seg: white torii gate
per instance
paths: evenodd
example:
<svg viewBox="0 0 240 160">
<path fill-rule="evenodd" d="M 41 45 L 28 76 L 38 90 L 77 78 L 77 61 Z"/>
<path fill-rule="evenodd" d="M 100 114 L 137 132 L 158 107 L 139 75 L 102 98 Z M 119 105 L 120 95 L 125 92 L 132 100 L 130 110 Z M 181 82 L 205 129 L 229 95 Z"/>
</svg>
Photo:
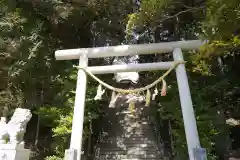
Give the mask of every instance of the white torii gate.
<svg viewBox="0 0 240 160">
<path fill-rule="evenodd" d="M 173 52 L 174 61 L 181 61 L 183 60 L 182 50 L 190 50 L 199 49 L 205 42 L 198 40 L 192 40 L 190 41 L 182 41 L 170 42 L 147 44 L 121 45 L 117 46 L 113 46 L 90 48 L 70 49 L 66 50 L 59 50 L 55 52 L 55 56 L 57 60 L 64 60 L 79 59 L 79 65 L 82 67 L 86 67 L 94 74 L 102 74 L 109 73 L 141 71 L 160 70 L 166 70 L 173 66 L 173 61 L 169 62 L 146 63 L 140 64 L 111 65 L 107 66 L 98 66 L 88 67 L 88 58 L 110 57 L 117 56 L 123 56 L 132 55 L 164 53 L 169 52 Z M 202 158 L 196 158 L 198 154 L 194 154 L 199 151 L 206 151 L 200 147 L 199 137 L 197 129 L 195 116 L 193 108 L 191 96 L 189 87 L 188 80 L 184 64 L 179 64 L 176 68 L 176 74 L 179 92 L 180 99 L 183 118 L 188 150 L 190 160 L 202 160 Z M 82 146 L 82 140 L 83 126 L 84 114 L 85 100 L 87 80 L 87 74 L 82 70 L 78 70 L 78 76 L 76 90 L 74 110 L 72 125 L 72 131 L 71 135 L 70 148 L 66 150 L 65 159 L 72 160 L 81 160 Z M 205 160 L 206 157 L 203 158 Z"/>
</svg>

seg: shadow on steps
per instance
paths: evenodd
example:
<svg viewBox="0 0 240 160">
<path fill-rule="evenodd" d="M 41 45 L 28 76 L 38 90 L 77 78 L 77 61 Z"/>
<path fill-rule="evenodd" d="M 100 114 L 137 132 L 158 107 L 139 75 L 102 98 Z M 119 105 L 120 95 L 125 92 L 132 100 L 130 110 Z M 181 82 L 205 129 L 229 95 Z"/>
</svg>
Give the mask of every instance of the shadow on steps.
<svg viewBox="0 0 240 160">
<path fill-rule="evenodd" d="M 151 107 L 145 107 L 143 103 L 136 103 L 134 111 L 130 111 L 128 106 L 125 102 L 124 98 L 121 98 L 117 104 L 115 108 L 107 108 L 106 115 L 103 119 L 102 123 L 103 129 L 103 133 L 96 147 L 94 160 L 128 160 L 142 160 L 146 159 L 150 160 L 161 159 L 166 159 L 163 155 L 163 148 L 159 146 L 156 140 L 154 133 L 154 129 L 151 123 L 149 118 L 151 115 Z"/>
</svg>

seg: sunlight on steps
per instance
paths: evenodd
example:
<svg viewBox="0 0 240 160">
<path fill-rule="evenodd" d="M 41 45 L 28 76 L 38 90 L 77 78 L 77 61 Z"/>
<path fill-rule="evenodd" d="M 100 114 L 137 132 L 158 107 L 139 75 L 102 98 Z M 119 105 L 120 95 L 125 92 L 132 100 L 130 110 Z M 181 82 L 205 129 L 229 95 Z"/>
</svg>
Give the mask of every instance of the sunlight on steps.
<svg viewBox="0 0 240 160">
<path fill-rule="evenodd" d="M 153 128 L 150 124 L 148 117 L 149 117 L 150 107 L 146 107 L 140 102 L 136 103 L 136 107 L 134 112 L 130 112 L 128 106 L 125 102 L 126 102 L 123 97 L 117 104 L 114 112 L 111 112 L 106 118 L 106 123 L 104 123 L 104 132 L 102 137 L 96 147 L 95 160 L 154 160 L 159 159 L 157 160 L 163 159 L 163 149 L 160 149 L 158 146 L 154 136 Z"/>
</svg>

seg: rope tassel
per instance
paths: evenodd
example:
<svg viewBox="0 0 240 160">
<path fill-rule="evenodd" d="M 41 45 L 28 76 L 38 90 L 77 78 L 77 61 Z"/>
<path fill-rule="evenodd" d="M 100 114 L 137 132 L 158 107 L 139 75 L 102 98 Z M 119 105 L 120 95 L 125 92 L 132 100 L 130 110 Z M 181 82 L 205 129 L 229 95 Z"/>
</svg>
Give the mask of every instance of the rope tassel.
<svg viewBox="0 0 240 160">
<path fill-rule="evenodd" d="M 129 109 L 132 114 L 135 110 L 135 104 L 132 100 L 129 104 Z"/>
<path fill-rule="evenodd" d="M 152 96 L 152 97 L 153 102 L 158 94 L 158 90 L 156 86 L 154 92 Z"/>
<path fill-rule="evenodd" d="M 111 100 L 109 106 L 109 108 L 115 108 L 115 104 L 118 98 L 118 94 L 117 96 L 116 92 L 113 91 L 112 93 Z"/>
<path fill-rule="evenodd" d="M 165 80 L 163 79 L 162 78 L 162 83 L 161 96 L 166 96 L 167 90 L 167 85 Z"/>
<path fill-rule="evenodd" d="M 151 101 L 151 93 L 149 89 L 148 88 L 146 95 L 146 99 L 145 106 L 149 106 Z"/>
<path fill-rule="evenodd" d="M 100 83 L 97 89 L 97 93 L 94 99 L 95 100 L 102 100 L 102 97 L 105 92 L 105 88 L 103 91 L 102 86 Z"/>
</svg>

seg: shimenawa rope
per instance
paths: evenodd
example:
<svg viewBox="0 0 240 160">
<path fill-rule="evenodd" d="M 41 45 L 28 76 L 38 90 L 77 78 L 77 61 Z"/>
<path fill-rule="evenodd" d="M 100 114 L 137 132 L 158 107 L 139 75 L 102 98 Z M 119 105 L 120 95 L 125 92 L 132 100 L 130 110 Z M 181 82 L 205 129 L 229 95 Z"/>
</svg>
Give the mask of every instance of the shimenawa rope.
<svg viewBox="0 0 240 160">
<path fill-rule="evenodd" d="M 164 81 L 164 78 L 174 69 L 180 64 L 184 64 L 187 62 L 183 61 L 174 61 L 172 67 L 167 70 L 164 74 L 152 83 L 144 87 L 133 89 L 123 89 L 114 87 L 108 84 L 101 80 L 88 70 L 87 67 L 75 66 L 73 67 L 83 70 L 85 72 L 100 84 L 106 88 L 115 92 L 116 92 L 124 94 L 138 93 L 143 92 L 150 89 L 151 88 L 158 84 L 159 82 Z"/>
</svg>

